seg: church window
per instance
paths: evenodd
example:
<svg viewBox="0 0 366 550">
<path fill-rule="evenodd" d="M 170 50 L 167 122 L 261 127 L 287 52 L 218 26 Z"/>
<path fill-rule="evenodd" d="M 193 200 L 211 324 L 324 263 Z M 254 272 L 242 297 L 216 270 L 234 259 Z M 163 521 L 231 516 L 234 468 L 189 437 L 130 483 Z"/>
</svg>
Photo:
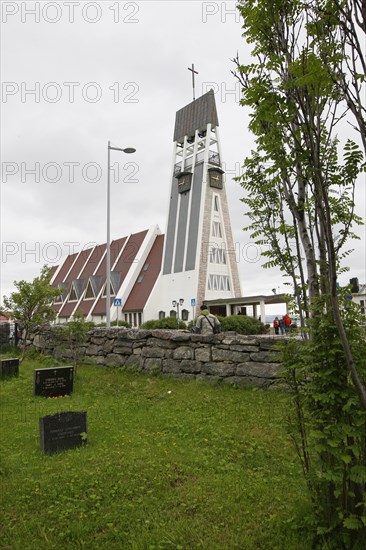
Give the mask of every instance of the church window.
<svg viewBox="0 0 366 550">
<path fill-rule="evenodd" d="M 113 296 L 115 295 L 115 292 L 112 286 L 112 283 L 110 286 L 110 295 Z M 103 296 L 104 297 L 106 297 L 106 284 L 104 289 Z"/>
<path fill-rule="evenodd" d="M 159 311 L 159 320 L 160 320 L 165 318 L 165 311 Z"/>
<path fill-rule="evenodd" d="M 94 299 L 95 297 L 90 281 L 89 281 L 87 289 L 85 295 L 85 299 Z"/>
<path fill-rule="evenodd" d="M 222 231 L 220 222 L 214 221 L 213 220 L 212 231 L 212 236 L 222 238 Z"/>
<path fill-rule="evenodd" d="M 230 291 L 230 281 L 228 276 L 224 275 L 217 275 L 211 274 L 210 276 L 209 274 L 208 285 L 208 290 L 219 291 Z"/>
<path fill-rule="evenodd" d="M 219 200 L 217 195 L 215 195 L 214 198 L 214 211 L 219 212 Z"/>
<path fill-rule="evenodd" d="M 137 280 L 137 283 L 141 283 L 143 281 L 144 275 L 140 275 Z"/>
<path fill-rule="evenodd" d="M 210 251 L 209 257 L 211 263 L 222 264 L 226 264 L 226 251 L 216 245 L 213 245 Z"/>
<path fill-rule="evenodd" d="M 76 288 L 72 287 L 69 297 L 69 301 L 77 301 L 77 296 L 75 290 L 75 289 Z"/>
</svg>

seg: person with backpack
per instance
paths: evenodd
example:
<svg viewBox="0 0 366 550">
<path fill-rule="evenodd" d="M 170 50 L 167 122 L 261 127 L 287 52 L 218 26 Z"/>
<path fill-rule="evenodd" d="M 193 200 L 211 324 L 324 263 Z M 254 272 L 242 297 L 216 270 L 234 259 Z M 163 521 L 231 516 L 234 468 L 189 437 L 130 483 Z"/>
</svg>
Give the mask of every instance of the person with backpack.
<svg viewBox="0 0 366 550">
<path fill-rule="evenodd" d="M 221 325 L 217 317 L 209 312 L 206 305 L 202 304 L 200 308 L 201 314 L 198 316 L 195 327 L 196 328 L 195 332 L 203 335 L 216 334 L 221 333 Z"/>
<path fill-rule="evenodd" d="M 275 333 L 277 336 L 279 333 L 279 327 L 280 325 L 278 317 L 275 317 L 273 324 Z"/>
</svg>

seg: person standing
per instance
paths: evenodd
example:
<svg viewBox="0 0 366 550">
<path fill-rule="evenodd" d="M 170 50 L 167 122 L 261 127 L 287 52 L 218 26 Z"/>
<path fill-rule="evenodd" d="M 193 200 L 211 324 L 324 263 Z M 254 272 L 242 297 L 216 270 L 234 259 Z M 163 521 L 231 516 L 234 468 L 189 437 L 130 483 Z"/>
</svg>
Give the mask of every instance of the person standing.
<svg viewBox="0 0 366 550">
<path fill-rule="evenodd" d="M 277 336 L 279 333 L 279 321 L 278 317 L 275 317 L 273 324 L 275 333 Z"/>
<path fill-rule="evenodd" d="M 290 332 L 291 326 L 292 321 L 291 320 L 290 316 L 286 313 L 283 318 L 284 322 L 285 330 L 286 334 Z"/>
<path fill-rule="evenodd" d="M 196 322 L 196 326 L 200 334 L 206 335 L 211 334 L 216 334 L 221 332 L 221 325 L 217 317 L 209 312 L 206 305 L 204 303 L 200 308 L 201 313 L 198 317 Z"/>
</svg>

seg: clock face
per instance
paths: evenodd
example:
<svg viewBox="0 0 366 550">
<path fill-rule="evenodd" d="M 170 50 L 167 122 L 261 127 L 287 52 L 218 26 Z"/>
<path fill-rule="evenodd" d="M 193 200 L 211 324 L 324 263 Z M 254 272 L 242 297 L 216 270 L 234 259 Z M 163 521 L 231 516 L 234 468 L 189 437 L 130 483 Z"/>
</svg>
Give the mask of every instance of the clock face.
<svg viewBox="0 0 366 550">
<path fill-rule="evenodd" d="M 209 172 L 209 180 L 210 186 L 215 188 L 222 189 L 223 187 L 223 174 L 217 171 L 211 170 Z"/>
<path fill-rule="evenodd" d="M 180 193 L 184 193 L 190 190 L 191 186 L 191 182 L 192 174 L 186 173 L 179 176 L 178 177 L 178 192 Z"/>
</svg>

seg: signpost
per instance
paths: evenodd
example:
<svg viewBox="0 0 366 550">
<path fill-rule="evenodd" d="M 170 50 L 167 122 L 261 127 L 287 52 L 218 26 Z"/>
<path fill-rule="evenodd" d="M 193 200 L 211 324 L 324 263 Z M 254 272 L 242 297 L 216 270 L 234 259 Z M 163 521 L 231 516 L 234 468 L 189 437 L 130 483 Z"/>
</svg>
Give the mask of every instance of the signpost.
<svg viewBox="0 0 366 550">
<path fill-rule="evenodd" d="M 191 298 L 192 315 L 192 321 L 194 321 L 195 316 L 194 312 L 196 304 L 196 300 L 195 298 Z"/>
<path fill-rule="evenodd" d="M 119 314 L 118 316 L 119 307 L 122 307 L 122 299 L 120 298 L 114 298 L 113 304 L 117 309 L 117 328 L 118 326 L 118 320 Z"/>
</svg>

